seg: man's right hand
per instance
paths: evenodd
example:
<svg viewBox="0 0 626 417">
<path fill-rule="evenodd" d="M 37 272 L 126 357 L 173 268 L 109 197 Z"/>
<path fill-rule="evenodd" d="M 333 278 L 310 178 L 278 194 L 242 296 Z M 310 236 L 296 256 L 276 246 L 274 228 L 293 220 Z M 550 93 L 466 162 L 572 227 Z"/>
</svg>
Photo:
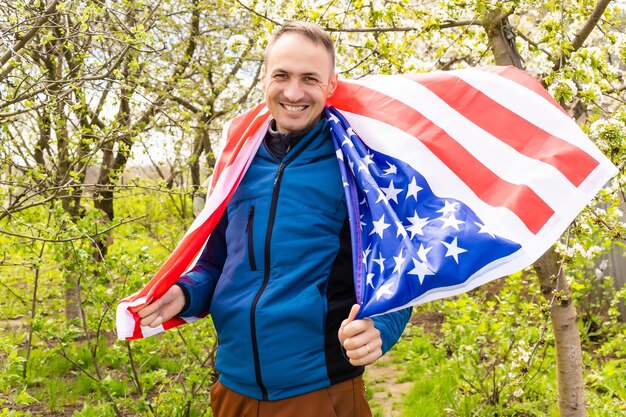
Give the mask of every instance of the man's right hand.
<svg viewBox="0 0 626 417">
<path fill-rule="evenodd" d="M 161 298 L 135 311 L 141 319 L 140 324 L 144 326 L 156 327 L 177 315 L 184 308 L 186 300 L 185 296 L 181 288 L 177 285 L 173 285 Z"/>
</svg>

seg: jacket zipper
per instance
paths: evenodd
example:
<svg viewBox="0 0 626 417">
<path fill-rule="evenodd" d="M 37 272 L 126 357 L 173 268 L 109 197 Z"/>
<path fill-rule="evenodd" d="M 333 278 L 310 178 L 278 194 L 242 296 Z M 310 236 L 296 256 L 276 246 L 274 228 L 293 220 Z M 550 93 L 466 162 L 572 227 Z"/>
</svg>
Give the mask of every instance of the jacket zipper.
<svg viewBox="0 0 626 417">
<path fill-rule="evenodd" d="M 268 396 L 267 389 L 264 385 L 262 379 L 256 327 L 256 308 L 262 294 L 269 283 L 270 269 L 270 246 L 279 194 L 283 173 L 286 166 L 299 156 L 307 147 L 302 146 L 288 161 L 280 162 L 274 181 L 272 197 L 268 219 L 268 225 L 265 238 L 264 257 L 264 278 L 260 288 L 253 301 L 250 312 L 251 338 L 255 369 L 255 374 L 257 383 L 261 390 L 263 400 L 268 400 Z"/>
<path fill-rule="evenodd" d="M 250 267 L 253 272 L 257 270 L 256 262 L 254 254 L 253 235 L 253 230 L 254 214 L 255 206 L 251 205 L 248 215 L 247 221 L 245 229 L 248 235 L 248 254 Z"/>
</svg>

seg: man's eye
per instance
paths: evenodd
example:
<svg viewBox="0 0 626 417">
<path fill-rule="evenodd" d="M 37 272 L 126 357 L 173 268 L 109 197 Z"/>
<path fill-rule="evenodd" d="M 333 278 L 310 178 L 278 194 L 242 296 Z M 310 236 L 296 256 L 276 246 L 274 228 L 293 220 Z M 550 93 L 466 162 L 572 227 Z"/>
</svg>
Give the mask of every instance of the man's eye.
<svg viewBox="0 0 626 417">
<path fill-rule="evenodd" d="M 313 77 L 305 77 L 304 80 L 306 82 L 317 82 L 317 79 Z"/>
<path fill-rule="evenodd" d="M 286 79 L 287 77 L 287 75 L 286 74 L 282 74 L 278 73 L 280 74 L 276 74 L 275 73 L 274 78 L 281 79 Z"/>
</svg>

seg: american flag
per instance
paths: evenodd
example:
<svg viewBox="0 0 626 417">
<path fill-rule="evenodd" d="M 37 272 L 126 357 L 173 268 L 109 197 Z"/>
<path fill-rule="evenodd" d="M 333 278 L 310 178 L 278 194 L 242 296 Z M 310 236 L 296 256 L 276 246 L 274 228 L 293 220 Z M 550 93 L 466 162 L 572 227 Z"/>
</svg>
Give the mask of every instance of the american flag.
<svg viewBox="0 0 626 417">
<path fill-rule="evenodd" d="M 617 171 L 533 76 L 511 67 L 487 67 L 483 68 L 403 76 L 372 76 L 356 81 L 341 81 L 326 109 L 345 186 L 352 232 L 355 288 L 362 318 L 465 292 L 487 282 L 529 266 L 554 243 L 581 210 Z M 159 298 L 193 265 L 265 135 L 270 118 L 263 103 L 233 121 L 224 130 L 225 147 L 215 169 L 206 206 L 162 268 L 144 288 L 118 304 L 117 321 L 119 339 L 135 339 L 157 333 L 198 318 L 176 318 L 155 329 L 141 327 L 132 309 Z"/>
<path fill-rule="evenodd" d="M 353 251 L 357 299 L 362 306 L 359 316 L 370 316 L 465 292 L 489 281 L 518 271 L 530 265 L 550 247 L 597 192 L 617 171 L 535 78 L 513 67 L 485 67 L 481 68 L 405 76 L 371 76 L 359 81 L 345 81 L 330 101 L 336 108 L 328 109 L 337 154 L 340 158 L 352 224 Z"/>
</svg>

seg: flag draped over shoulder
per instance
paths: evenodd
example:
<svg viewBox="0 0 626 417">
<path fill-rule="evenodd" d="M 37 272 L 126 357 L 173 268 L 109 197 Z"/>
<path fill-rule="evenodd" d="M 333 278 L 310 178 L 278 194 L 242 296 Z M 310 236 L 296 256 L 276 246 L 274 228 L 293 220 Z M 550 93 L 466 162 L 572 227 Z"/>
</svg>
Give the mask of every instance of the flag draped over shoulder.
<svg viewBox="0 0 626 417">
<path fill-rule="evenodd" d="M 579 212 L 617 171 L 535 79 L 513 67 L 487 67 L 483 68 L 402 76 L 371 76 L 358 81 L 341 81 L 325 111 L 331 127 L 347 198 L 352 237 L 355 287 L 362 318 L 461 293 L 530 265 L 553 244 Z M 132 309 L 158 299 L 194 263 L 259 146 L 270 118 L 263 104 L 235 119 L 225 129 L 225 147 L 214 172 L 206 206 L 161 269 L 143 289 L 119 303 L 117 314 L 118 338 L 133 339 L 148 336 L 197 318 L 174 318 L 159 328 L 142 328 Z"/>
<path fill-rule="evenodd" d="M 140 319 L 133 310 L 161 298 L 182 274 L 193 266 L 209 237 L 225 210 L 228 202 L 252 160 L 265 134 L 270 117 L 265 105 L 261 104 L 234 119 L 223 128 L 223 135 L 227 140 L 216 164 L 210 184 L 205 206 L 167 260 L 145 287 L 131 296 L 125 298 L 118 304 L 116 312 L 116 321 L 118 340 L 131 340 L 150 336 L 180 325 L 197 320 L 199 317 L 174 318 L 155 328 L 140 325 Z"/>
</svg>

